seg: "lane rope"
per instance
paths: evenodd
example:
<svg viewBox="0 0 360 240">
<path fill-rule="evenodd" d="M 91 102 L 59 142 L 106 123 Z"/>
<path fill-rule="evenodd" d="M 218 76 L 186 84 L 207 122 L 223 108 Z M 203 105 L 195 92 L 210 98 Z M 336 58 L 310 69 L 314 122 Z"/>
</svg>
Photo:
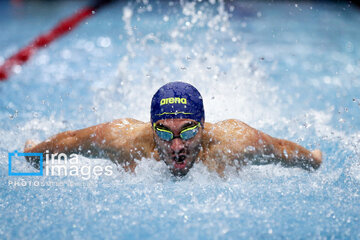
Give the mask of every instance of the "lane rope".
<svg viewBox="0 0 360 240">
<path fill-rule="evenodd" d="M 0 81 L 5 81 L 9 76 L 12 72 L 13 68 L 18 65 L 22 65 L 26 63 L 39 49 L 46 47 L 52 42 L 67 33 L 73 30 L 76 26 L 87 18 L 93 15 L 98 10 L 102 7 L 115 0 L 99 0 L 94 3 L 81 9 L 71 16 L 64 19 L 57 24 L 51 30 L 44 34 L 40 35 L 36 38 L 29 44 L 7 59 L 5 61 L 0 67 Z"/>
</svg>

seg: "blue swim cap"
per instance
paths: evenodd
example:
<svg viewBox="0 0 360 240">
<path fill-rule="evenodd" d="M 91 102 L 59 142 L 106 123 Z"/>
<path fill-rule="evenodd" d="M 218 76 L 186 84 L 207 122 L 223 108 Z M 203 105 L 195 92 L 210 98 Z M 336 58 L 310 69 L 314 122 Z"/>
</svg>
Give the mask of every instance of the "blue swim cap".
<svg viewBox="0 0 360 240">
<path fill-rule="evenodd" d="M 181 82 L 172 82 L 166 84 L 159 89 L 154 95 L 152 99 L 151 106 L 151 123 L 155 123 L 159 120 L 166 119 L 177 119 L 186 118 L 194 120 L 198 122 L 205 121 L 205 117 L 202 97 L 197 89 L 193 86 L 187 83 Z"/>
</svg>

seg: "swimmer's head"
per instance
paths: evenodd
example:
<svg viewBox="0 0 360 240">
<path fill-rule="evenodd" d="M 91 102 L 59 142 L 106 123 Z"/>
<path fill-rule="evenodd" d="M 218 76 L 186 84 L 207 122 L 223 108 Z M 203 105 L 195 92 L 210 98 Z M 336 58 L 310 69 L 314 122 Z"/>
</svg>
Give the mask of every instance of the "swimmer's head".
<svg viewBox="0 0 360 240">
<path fill-rule="evenodd" d="M 205 119 L 204 109 L 203 105 L 203 101 L 201 96 L 198 90 L 193 86 L 187 83 L 181 82 L 172 82 L 162 86 L 154 95 L 152 99 L 151 106 L 151 124 L 155 123 L 159 120 L 166 119 L 191 119 L 198 122 L 203 123 Z"/>
<path fill-rule="evenodd" d="M 196 161 L 201 148 L 201 141 L 203 132 L 204 120 L 204 110 L 202 98 L 200 94 L 196 88 L 189 84 L 181 82 L 172 82 L 163 86 L 157 91 L 153 97 L 151 105 L 151 122 L 153 129 L 154 140 L 160 157 L 167 165 L 172 173 L 176 176 L 182 176 L 186 175 Z"/>
</svg>

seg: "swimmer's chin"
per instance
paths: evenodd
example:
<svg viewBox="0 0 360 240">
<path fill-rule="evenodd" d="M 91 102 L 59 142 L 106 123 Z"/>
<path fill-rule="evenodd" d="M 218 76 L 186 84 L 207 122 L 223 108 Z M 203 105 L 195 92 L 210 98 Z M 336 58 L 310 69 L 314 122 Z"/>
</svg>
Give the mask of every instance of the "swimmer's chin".
<svg viewBox="0 0 360 240">
<path fill-rule="evenodd" d="M 184 177 L 188 174 L 189 170 L 190 169 L 185 169 L 187 170 L 183 169 L 186 171 L 180 171 L 172 169 L 173 170 L 170 170 L 172 174 L 174 177 L 178 177 L 180 178 Z"/>
<path fill-rule="evenodd" d="M 189 166 L 187 160 L 185 160 L 182 164 L 174 163 L 173 164 L 169 166 L 169 169 L 172 174 L 177 177 L 183 177 L 187 175 L 190 170 L 192 166 Z M 184 165 L 182 166 L 176 166 L 178 165 Z"/>
</svg>

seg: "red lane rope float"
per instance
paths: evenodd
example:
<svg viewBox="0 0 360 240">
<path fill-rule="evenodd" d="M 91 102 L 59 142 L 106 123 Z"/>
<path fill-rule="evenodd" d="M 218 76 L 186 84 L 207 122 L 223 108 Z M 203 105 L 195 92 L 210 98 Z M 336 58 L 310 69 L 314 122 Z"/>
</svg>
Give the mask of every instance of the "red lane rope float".
<svg viewBox="0 0 360 240">
<path fill-rule="evenodd" d="M 47 46 L 53 41 L 72 30 L 81 22 L 85 19 L 94 14 L 96 10 L 105 5 L 113 1 L 114 0 L 103 0 L 98 2 L 91 6 L 86 7 L 80 10 L 73 15 L 65 19 L 60 22 L 51 30 L 47 33 L 43 34 L 39 36 L 28 45 L 9 58 L 5 60 L 4 64 L 0 66 L 0 81 L 3 81 L 7 79 L 13 68 L 17 65 L 22 65 L 27 62 L 34 53 L 39 49 Z"/>
</svg>

